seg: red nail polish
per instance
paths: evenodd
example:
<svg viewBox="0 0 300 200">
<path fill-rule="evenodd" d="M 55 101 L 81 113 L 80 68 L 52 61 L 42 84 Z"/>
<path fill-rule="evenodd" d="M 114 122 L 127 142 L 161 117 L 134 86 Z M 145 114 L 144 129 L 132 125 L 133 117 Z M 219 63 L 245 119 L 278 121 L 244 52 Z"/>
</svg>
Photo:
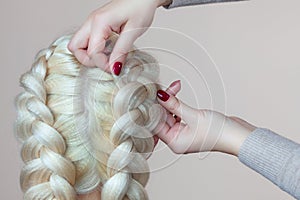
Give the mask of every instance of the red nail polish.
<svg viewBox="0 0 300 200">
<path fill-rule="evenodd" d="M 157 93 L 158 98 L 165 102 L 169 99 L 170 95 L 166 93 L 166 92 L 162 90 L 158 90 Z"/>
<path fill-rule="evenodd" d="M 114 74 L 118 76 L 120 74 L 122 67 L 122 63 L 120 62 L 115 62 L 113 66 L 113 70 Z"/>
</svg>

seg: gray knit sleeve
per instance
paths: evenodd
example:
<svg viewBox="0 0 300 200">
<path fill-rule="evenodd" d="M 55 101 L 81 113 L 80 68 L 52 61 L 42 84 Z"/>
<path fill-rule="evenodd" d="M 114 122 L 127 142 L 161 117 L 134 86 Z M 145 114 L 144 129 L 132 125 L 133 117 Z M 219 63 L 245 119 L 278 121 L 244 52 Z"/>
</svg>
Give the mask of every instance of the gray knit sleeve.
<svg viewBox="0 0 300 200">
<path fill-rule="evenodd" d="M 166 5 L 163 7 L 168 9 L 172 8 L 185 6 L 189 6 L 202 4 L 217 3 L 228 2 L 241 1 L 245 1 L 243 0 L 173 0 L 171 4 L 167 5 Z"/>
<path fill-rule="evenodd" d="M 251 133 L 247 138 L 242 145 L 238 156 L 239 160 L 247 166 L 251 168 L 265 177 L 271 181 L 285 191 L 297 199 L 300 199 L 300 145 L 269 130 L 268 129 L 258 128 Z"/>
</svg>

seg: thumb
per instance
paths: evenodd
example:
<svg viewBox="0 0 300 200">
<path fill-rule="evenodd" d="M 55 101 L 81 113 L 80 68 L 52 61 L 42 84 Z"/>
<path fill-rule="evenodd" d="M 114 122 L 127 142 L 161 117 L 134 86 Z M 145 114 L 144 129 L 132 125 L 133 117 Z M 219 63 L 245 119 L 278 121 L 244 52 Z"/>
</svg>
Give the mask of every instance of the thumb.
<svg viewBox="0 0 300 200">
<path fill-rule="evenodd" d="M 187 123 L 189 124 L 194 122 L 195 115 L 197 114 L 197 111 L 193 108 L 187 105 L 181 101 L 179 100 L 174 96 L 162 90 L 158 90 L 157 93 L 159 103 L 170 112 L 178 116 L 182 119 Z"/>
<path fill-rule="evenodd" d="M 116 42 L 112 52 L 110 56 L 109 63 L 112 73 L 118 76 L 121 72 L 122 66 L 125 61 L 127 54 L 131 49 L 135 40 L 142 34 L 142 29 L 133 28 L 128 24 L 126 24 L 119 37 Z"/>
</svg>

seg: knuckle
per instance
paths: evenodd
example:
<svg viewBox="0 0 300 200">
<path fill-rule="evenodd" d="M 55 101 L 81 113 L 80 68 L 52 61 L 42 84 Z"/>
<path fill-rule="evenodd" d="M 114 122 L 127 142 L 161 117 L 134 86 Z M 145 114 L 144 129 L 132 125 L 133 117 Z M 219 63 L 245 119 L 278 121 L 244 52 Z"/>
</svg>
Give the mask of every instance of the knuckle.
<svg viewBox="0 0 300 200">
<path fill-rule="evenodd" d="M 96 46 L 90 45 L 88 49 L 87 50 L 87 54 L 89 58 L 91 58 L 99 53 L 100 53 L 102 52 L 98 51 L 98 46 Z"/>
<path fill-rule="evenodd" d="M 125 51 L 127 50 L 121 49 L 114 49 L 114 50 L 111 55 L 111 60 L 115 61 L 118 60 L 122 60 L 124 55 L 125 56 L 126 56 L 128 52 Z"/>
<path fill-rule="evenodd" d="M 92 63 L 91 60 L 87 57 L 85 57 L 81 59 L 81 63 L 86 66 L 89 67 L 93 67 L 94 65 L 93 61 Z"/>
<path fill-rule="evenodd" d="M 76 47 L 73 41 L 71 40 L 67 46 L 68 50 L 74 53 L 74 52 L 76 48 Z"/>
<path fill-rule="evenodd" d="M 119 56 L 119 57 L 123 55 L 126 55 L 128 53 L 127 50 L 123 49 L 124 48 L 120 48 L 116 50 L 116 54 L 120 55 Z"/>
<path fill-rule="evenodd" d="M 94 12 L 89 16 L 89 20 L 93 21 L 91 22 L 94 23 L 98 24 L 100 23 L 102 24 L 108 20 L 109 18 L 108 14 L 105 12 L 96 11 Z"/>
<path fill-rule="evenodd" d="M 87 55 L 90 59 L 93 55 L 93 50 L 89 49 L 87 51 Z"/>
<path fill-rule="evenodd" d="M 107 39 L 108 37 L 108 35 L 109 37 L 112 31 L 110 27 L 110 25 L 108 25 L 104 22 L 98 24 L 102 24 L 102 28 L 103 36 L 106 37 L 102 39 Z"/>
<path fill-rule="evenodd" d="M 180 103 L 175 97 L 173 101 L 170 101 L 169 108 L 169 109 L 171 112 L 174 111 L 178 110 L 180 106 Z"/>
</svg>

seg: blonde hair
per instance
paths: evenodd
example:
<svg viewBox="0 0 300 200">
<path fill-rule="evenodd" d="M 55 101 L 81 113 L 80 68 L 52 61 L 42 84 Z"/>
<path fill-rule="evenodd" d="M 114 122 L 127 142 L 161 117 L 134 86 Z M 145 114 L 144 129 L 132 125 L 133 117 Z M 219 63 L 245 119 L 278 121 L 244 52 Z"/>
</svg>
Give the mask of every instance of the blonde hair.
<svg viewBox="0 0 300 200">
<path fill-rule="evenodd" d="M 20 176 L 20 182 L 24 195 L 24 199 L 76 199 L 78 194 L 85 194 L 101 188 L 101 199 L 105 200 L 122 199 L 149 199 L 144 188 L 149 178 L 149 168 L 146 160 L 150 155 L 154 146 L 153 135 L 165 119 L 165 110 L 156 102 L 156 92 L 158 88 L 156 83 L 159 71 L 157 63 L 153 57 L 139 50 L 133 50 L 128 55 L 120 76 L 116 77 L 95 67 L 91 69 L 80 64 L 67 48 L 71 36 L 64 36 L 55 41 L 51 46 L 38 54 L 31 70 L 21 76 L 20 82 L 25 91 L 18 95 L 16 102 L 18 117 L 15 124 L 15 130 L 22 143 L 21 157 L 25 163 Z M 105 52 L 110 53 L 116 40 L 116 36 L 111 36 L 107 42 Z"/>
</svg>

